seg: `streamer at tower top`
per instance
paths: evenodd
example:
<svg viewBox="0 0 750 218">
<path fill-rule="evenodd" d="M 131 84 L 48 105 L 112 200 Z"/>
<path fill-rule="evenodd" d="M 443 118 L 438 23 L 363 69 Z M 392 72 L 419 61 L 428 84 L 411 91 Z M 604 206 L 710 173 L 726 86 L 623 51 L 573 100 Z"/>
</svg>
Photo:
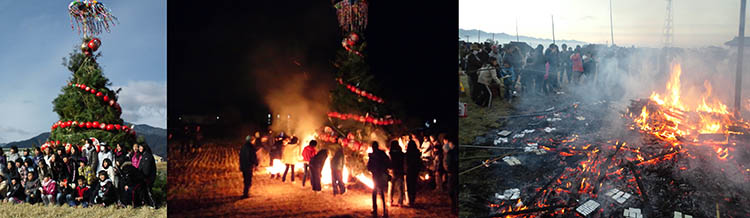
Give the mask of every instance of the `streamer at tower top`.
<svg viewBox="0 0 750 218">
<path fill-rule="evenodd" d="M 117 19 L 104 4 L 96 0 L 75 0 L 69 3 L 68 9 L 71 19 L 71 29 L 75 30 L 77 29 L 79 34 L 83 34 L 85 36 L 92 36 L 100 34 L 105 31 L 110 33 L 110 27 L 115 25 L 117 23 Z"/>
<path fill-rule="evenodd" d="M 337 14 L 340 27 L 347 33 L 353 32 L 357 32 L 361 33 L 365 30 L 367 26 L 368 4 L 366 0 L 343 0 L 334 4 L 334 6 L 337 10 Z"/>
</svg>

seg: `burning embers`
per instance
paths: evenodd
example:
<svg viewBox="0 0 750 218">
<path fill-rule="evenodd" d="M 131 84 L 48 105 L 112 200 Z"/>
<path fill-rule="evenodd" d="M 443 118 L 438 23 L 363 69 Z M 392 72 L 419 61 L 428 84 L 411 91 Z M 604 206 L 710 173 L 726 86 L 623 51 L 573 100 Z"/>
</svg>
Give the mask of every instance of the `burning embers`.
<svg viewBox="0 0 750 218">
<path fill-rule="evenodd" d="M 537 125 L 536 131 L 546 132 L 547 136 L 515 142 L 515 137 L 508 131 L 497 133 L 503 140 L 495 143 L 507 145 L 509 140 L 520 149 L 526 146 L 538 145 L 538 149 L 554 155 L 558 160 L 534 160 L 533 155 L 517 156 L 523 158 L 527 172 L 519 174 L 536 174 L 535 163 L 540 162 L 558 167 L 546 171 L 553 174 L 543 174 L 536 180 L 523 185 L 512 183 L 502 189 L 513 187 L 520 189 L 519 200 L 509 198 L 516 192 L 497 193 L 490 205 L 494 217 L 545 217 L 587 215 L 603 217 L 671 217 L 672 211 L 679 210 L 701 217 L 713 213 L 713 205 L 742 205 L 730 211 L 714 211 L 728 217 L 746 217 L 750 214 L 748 188 L 740 183 L 750 181 L 746 149 L 739 147 L 748 144 L 748 122 L 733 118 L 725 105 L 711 97 L 709 83 L 704 84 L 707 91 L 693 105 L 685 103 L 685 98 L 680 91 L 680 67 L 676 66 L 667 85 L 667 94 L 662 95 L 655 93 L 648 99 L 633 101 L 624 116 L 627 126 L 636 131 L 613 134 L 598 133 L 579 136 L 574 128 L 553 124 L 579 118 L 579 110 L 563 116 L 551 115 L 536 118 L 545 121 L 552 126 Z M 520 139 L 535 133 L 533 129 L 517 133 Z M 615 135 L 605 142 L 600 139 L 599 135 Z M 549 120 L 554 117 L 567 117 L 560 120 Z M 566 137 L 557 137 L 553 134 L 566 134 Z M 555 128 L 552 132 L 544 130 Z"/>
</svg>

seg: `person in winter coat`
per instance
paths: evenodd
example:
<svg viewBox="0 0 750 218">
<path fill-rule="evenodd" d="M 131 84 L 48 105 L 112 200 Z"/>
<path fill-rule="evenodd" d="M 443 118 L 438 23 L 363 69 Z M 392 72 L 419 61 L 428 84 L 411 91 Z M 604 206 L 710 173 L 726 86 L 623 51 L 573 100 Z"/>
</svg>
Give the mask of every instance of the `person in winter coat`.
<svg viewBox="0 0 750 218">
<path fill-rule="evenodd" d="M 287 174 L 290 169 L 292 170 L 290 176 L 293 183 L 295 179 L 295 174 L 294 172 L 295 168 L 295 164 L 300 161 L 301 146 L 298 139 L 295 137 L 292 139 L 285 139 L 286 146 L 284 146 L 282 154 L 282 161 L 286 167 L 283 174 L 282 178 L 282 182 L 286 181 Z"/>
<path fill-rule="evenodd" d="M 140 164 L 140 161 L 142 157 L 142 155 L 138 147 L 140 146 L 137 144 L 133 144 L 133 150 L 131 151 L 130 158 L 131 158 L 130 161 L 134 167 L 139 168 Z"/>
<path fill-rule="evenodd" d="M 146 187 L 144 187 L 144 202 L 148 203 L 152 207 L 156 207 L 155 203 L 153 199 L 151 190 L 155 181 L 157 172 L 155 160 L 152 152 L 150 148 L 147 144 L 139 145 L 139 151 L 142 155 L 138 169 L 143 173 Z"/>
<path fill-rule="evenodd" d="M 311 184 L 312 182 L 312 175 L 310 171 L 310 162 L 317 152 L 316 148 L 317 142 L 318 141 L 312 140 L 311 140 L 308 145 L 304 148 L 302 153 L 304 164 L 304 171 L 302 185 L 304 188 L 307 178 L 311 178 Z"/>
<path fill-rule="evenodd" d="M 25 202 L 32 204 L 36 204 L 39 200 L 41 191 L 39 179 L 35 177 L 34 173 L 28 173 L 26 179 L 23 184 L 24 190 L 24 194 L 26 195 L 26 199 Z"/>
<path fill-rule="evenodd" d="M 9 180 L 11 181 L 9 187 L 8 191 L 6 195 L 7 199 L 8 202 L 17 203 L 21 203 L 24 201 L 25 197 L 24 190 L 22 186 L 21 185 L 20 178 L 18 177 L 13 177 Z"/>
<path fill-rule="evenodd" d="M 398 142 L 394 140 L 395 141 L 391 141 L 389 155 L 390 153 L 392 174 L 390 196 L 391 206 L 399 206 L 403 205 L 405 195 L 404 190 L 405 160 L 404 162 L 405 156 Z M 394 199 L 394 195 L 398 197 L 398 205 Z"/>
<path fill-rule="evenodd" d="M 570 82 L 576 84 L 580 84 L 580 79 L 584 72 L 583 61 L 580 50 L 580 46 L 576 46 L 576 47 L 573 53 L 569 58 L 572 64 L 572 77 L 569 78 Z"/>
<path fill-rule="evenodd" d="M 545 75 L 544 85 L 543 90 L 544 88 L 545 93 L 551 93 L 559 89 L 558 80 L 559 69 L 560 65 L 559 56 L 559 51 L 557 45 L 551 44 L 545 53 L 545 59 L 548 69 Z"/>
<path fill-rule="evenodd" d="M 123 186 L 123 191 L 120 196 L 121 196 L 121 202 L 126 205 L 131 205 L 136 208 L 142 204 L 143 194 L 143 190 L 145 186 L 145 180 L 143 174 L 138 169 L 133 166 L 131 162 L 123 162 L 120 166 L 120 176 L 121 174 L 120 182 Z"/>
<path fill-rule="evenodd" d="M 387 171 L 390 165 L 391 165 L 389 157 L 385 153 L 384 151 L 380 150 L 378 143 L 374 140 L 371 145 L 371 148 L 373 152 L 369 155 L 369 159 L 367 163 L 367 168 L 371 173 L 373 177 L 374 186 L 372 194 L 373 208 L 372 212 L 373 216 L 377 216 L 377 195 L 379 194 L 381 198 L 383 207 L 383 211 L 384 217 L 387 217 L 387 205 L 386 205 L 384 192 L 388 185 L 389 176 Z"/>
<path fill-rule="evenodd" d="M 113 152 L 114 159 L 111 160 L 116 160 L 121 157 L 127 154 L 126 153 L 126 152 L 122 146 L 118 143 L 117 143 L 114 151 Z"/>
<path fill-rule="evenodd" d="M 345 164 L 345 156 L 343 150 L 345 149 L 341 146 L 337 146 L 339 147 L 331 160 L 332 181 L 333 191 L 334 195 L 338 194 L 342 194 L 342 195 L 346 192 L 346 188 L 342 176 L 343 168 Z"/>
<path fill-rule="evenodd" d="M 66 179 L 69 181 L 74 180 L 76 175 L 77 175 L 76 167 L 76 163 L 74 163 L 74 161 L 67 156 L 64 156 L 63 159 L 63 164 L 65 168 L 65 171 L 66 177 L 64 177 L 58 180 L 59 181 Z"/>
<path fill-rule="evenodd" d="M 109 158 L 106 158 L 102 159 L 102 171 L 108 172 L 107 173 L 109 178 L 113 181 L 113 185 L 116 187 L 118 187 L 118 179 L 115 173 L 114 167 L 112 166 L 112 162 Z"/>
<path fill-rule="evenodd" d="M 101 150 L 102 151 L 98 152 L 98 158 L 99 162 L 96 170 L 97 172 L 103 170 L 102 163 L 104 159 L 114 160 L 113 159 L 114 155 L 112 153 L 109 148 L 109 146 L 101 146 Z"/>
<path fill-rule="evenodd" d="M 106 206 L 110 205 L 116 201 L 114 194 L 116 190 L 113 185 L 112 181 L 108 177 L 106 171 L 99 171 L 98 176 L 99 179 L 98 182 L 99 185 L 97 189 L 97 193 L 94 199 L 93 203 L 97 204 L 101 204 L 102 206 Z"/>
<path fill-rule="evenodd" d="M 56 203 L 56 199 L 55 199 L 57 192 L 57 183 L 53 180 L 52 180 L 50 175 L 46 175 L 45 174 L 44 179 L 41 183 L 41 198 L 43 202 L 45 205 L 49 205 L 50 203 L 54 204 Z M 66 181 L 68 180 L 63 180 Z"/>
<path fill-rule="evenodd" d="M 410 208 L 414 206 L 418 187 L 418 175 L 421 170 L 422 165 L 421 158 L 420 159 L 421 154 L 414 141 L 410 141 L 407 146 L 406 159 L 407 170 L 406 175 L 406 182 L 408 194 L 409 204 Z"/>
<path fill-rule="evenodd" d="M 476 99 L 479 93 L 478 92 L 480 89 L 478 82 L 477 84 L 479 73 L 478 75 L 478 71 L 482 66 L 484 59 L 481 58 L 480 51 L 479 47 L 475 44 L 472 44 L 471 47 L 472 52 L 466 56 L 467 67 L 465 72 L 469 79 L 469 86 L 470 96 L 472 100 L 477 101 Z"/>
<path fill-rule="evenodd" d="M 98 141 L 96 140 L 88 139 L 86 144 L 84 146 L 84 155 L 87 159 L 87 163 L 90 167 L 91 165 L 92 170 L 96 170 L 97 169 L 99 165 L 98 154 L 98 150 L 100 149 L 100 145 Z"/>
<path fill-rule="evenodd" d="M 4 168 L 8 171 L 4 171 L 6 176 L 5 177 L 8 185 L 12 184 L 11 183 L 11 179 L 13 178 L 17 178 L 20 179 L 21 177 L 15 165 L 15 162 L 11 162 L 9 161 L 6 166 L 8 167 Z"/>
<path fill-rule="evenodd" d="M 27 178 L 27 171 L 25 166 L 23 166 L 23 161 L 19 158 L 20 159 L 16 159 L 15 164 L 17 170 L 21 178 L 21 181 L 25 181 Z"/>
<path fill-rule="evenodd" d="M 242 198 L 247 198 L 249 190 L 252 185 L 253 170 L 258 164 L 258 160 L 256 154 L 256 149 L 250 141 L 251 137 L 247 136 L 243 145 L 240 151 L 240 158 L 239 163 L 241 173 L 242 171 L 244 181 L 244 185 Z"/>
<path fill-rule="evenodd" d="M 17 146 L 12 146 L 10 150 L 10 154 L 8 156 L 7 160 L 15 162 L 16 160 L 21 158 L 20 153 L 19 155 Z"/>
<path fill-rule="evenodd" d="M 67 202 L 69 202 L 73 199 L 75 190 L 71 187 L 67 180 L 63 180 L 58 183 L 57 192 L 55 199 L 58 206 L 61 206 Z"/>
<path fill-rule="evenodd" d="M 484 106 L 488 106 L 490 102 L 489 101 L 492 94 L 491 87 L 498 85 L 503 85 L 502 81 L 497 77 L 497 71 L 499 68 L 495 59 L 491 59 L 491 61 L 485 64 L 479 71 L 478 84 L 481 84 L 481 87 L 476 87 L 481 90 L 475 102 L 477 105 Z"/>
<path fill-rule="evenodd" d="M 76 207 L 74 206 L 80 205 L 85 208 L 89 205 L 89 199 L 91 199 L 91 192 L 90 188 L 86 183 L 84 179 L 79 177 L 77 180 L 78 184 L 75 188 L 75 189 L 71 198 L 67 198 L 68 202 L 68 204 L 72 207 Z"/>
<path fill-rule="evenodd" d="M 451 142 L 445 137 L 442 142 L 448 146 L 448 150 L 446 154 L 445 161 L 445 168 L 447 172 L 448 182 L 448 187 L 450 195 L 451 201 L 451 205 L 453 214 L 458 214 L 458 156 L 458 148 Z"/>
<path fill-rule="evenodd" d="M 87 165 L 87 160 L 84 156 L 79 160 L 79 164 L 76 181 L 79 178 L 83 178 L 87 185 L 92 185 L 95 181 L 96 176 L 95 176 L 94 172 L 91 168 L 91 166 Z"/>
<path fill-rule="evenodd" d="M 328 150 L 326 149 L 321 149 L 321 150 L 317 152 L 315 156 L 311 159 L 310 164 L 311 176 L 311 180 L 312 190 L 318 192 L 322 191 L 321 182 L 321 174 L 324 163 L 328 155 Z"/>
</svg>

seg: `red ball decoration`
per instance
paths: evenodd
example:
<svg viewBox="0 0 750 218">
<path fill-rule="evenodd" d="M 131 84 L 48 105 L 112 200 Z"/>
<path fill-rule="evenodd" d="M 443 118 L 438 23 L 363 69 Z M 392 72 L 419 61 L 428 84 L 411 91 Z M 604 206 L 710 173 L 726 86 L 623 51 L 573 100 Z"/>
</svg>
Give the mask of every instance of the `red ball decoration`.
<svg viewBox="0 0 750 218">
<path fill-rule="evenodd" d="M 102 97 L 103 95 L 103 93 L 99 92 L 97 92 L 96 95 L 98 97 Z"/>
<path fill-rule="evenodd" d="M 108 131 L 111 131 L 114 127 L 112 124 L 108 124 L 106 127 L 107 132 Z"/>
<path fill-rule="evenodd" d="M 88 92 L 92 89 L 89 87 L 84 87 L 84 90 Z"/>
<path fill-rule="evenodd" d="M 92 122 L 92 127 L 97 128 L 99 128 L 99 124 L 101 124 L 97 121 L 93 121 L 95 122 Z"/>
<path fill-rule="evenodd" d="M 78 125 L 81 129 L 82 128 L 86 126 L 86 123 L 84 122 L 79 122 Z"/>
<path fill-rule="evenodd" d="M 97 91 L 93 88 L 91 88 L 90 92 L 91 94 L 95 94 L 96 92 Z"/>
<path fill-rule="evenodd" d="M 66 127 L 66 128 L 71 126 L 72 125 L 72 121 L 67 121 L 65 125 Z"/>
<path fill-rule="evenodd" d="M 106 130 L 106 126 L 108 126 L 104 123 L 101 123 L 99 126 L 100 129 L 105 130 Z"/>
<path fill-rule="evenodd" d="M 115 124 L 114 127 L 114 129 L 119 130 L 121 130 L 121 125 L 119 124 Z"/>
<path fill-rule="evenodd" d="M 103 99 L 106 103 L 107 102 L 109 101 L 109 97 L 105 95 L 104 97 L 103 95 Z"/>
<path fill-rule="evenodd" d="M 93 51 L 97 51 L 101 44 L 101 42 L 98 38 L 94 38 L 88 42 L 87 47 L 91 49 Z"/>
<path fill-rule="evenodd" d="M 88 87 L 84 84 L 81 84 L 81 88 L 84 89 Z"/>
<path fill-rule="evenodd" d="M 57 124 L 53 124 L 52 127 L 53 131 L 56 127 L 57 128 L 58 125 Z"/>
<path fill-rule="evenodd" d="M 92 123 L 90 122 L 86 122 L 85 124 L 86 128 L 91 128 L 92 127 Z"/>
<path fill-rule="evenodd" d="M 114 100 L 110 100 L 109 103 L 110 106 L 114 106 L 115 102 Z"/>
</svg>

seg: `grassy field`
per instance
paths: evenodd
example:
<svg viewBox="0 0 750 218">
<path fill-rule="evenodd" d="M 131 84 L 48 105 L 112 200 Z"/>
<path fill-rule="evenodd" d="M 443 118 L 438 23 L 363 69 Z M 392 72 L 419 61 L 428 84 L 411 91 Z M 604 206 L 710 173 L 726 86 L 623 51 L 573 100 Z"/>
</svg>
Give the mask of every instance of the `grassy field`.
<svg viewBox="0 0 750 218">
<path fill-rule="evenodd" d="M 74 217 L 78 218 L 83 217 L 110 217 L 115 218 L 120 217 L 124 218 L 137 217 L 167 217 L 167 208 L 163 207 L 156 210 L 151 209 L 147 207 L 134 208 L 122 208 L 118 209 L 114 207 L 105 207 L 73 208 L 66 206 L 44 206 L 40 204 L 32 205 L 24 204 L 0 203 L 0 213 L 2 217 Z"/>
<path fill-rule="evenodd" d="M 459 101 L 467 104 L 468 117 L 459 118 L 459 145 L 468 145 L 472 144 L 477 136 L 485 134 L 489 129 L 502 127 L 502 124 L 497 122 L 499 117 L 508 115 L 511 110 L 511 106 L 507 101 L 497 97 L 493 99 L 492 106 L 491 108 L 481 107 L 473 103 L 468 95 L 469 91 L 468 87 L 468 76 L 462 75 L 460 78 L 461 82 L 466 89 L 466 95 L 460 95 Z"/>
</svg>

